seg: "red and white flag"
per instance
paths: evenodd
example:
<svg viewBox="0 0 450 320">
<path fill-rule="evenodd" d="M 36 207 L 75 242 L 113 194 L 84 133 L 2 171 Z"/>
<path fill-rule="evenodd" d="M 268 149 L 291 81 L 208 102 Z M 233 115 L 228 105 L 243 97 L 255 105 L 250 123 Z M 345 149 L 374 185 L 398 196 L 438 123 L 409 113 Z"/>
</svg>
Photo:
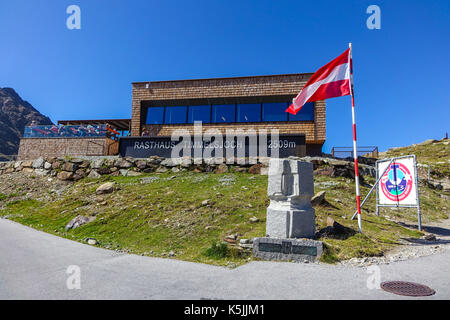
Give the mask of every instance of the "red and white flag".
<svg viewBox="0 0 450 320">
<path fill-rule="evenodd" d="M 315 101 L 342 96 L 350 95 L 351 52 L 350 54 L 350 47 L 338 57 L 324 66 L 314 73 L 300 92 L 293 100 L 293 102 L 286 111 L 295 115 L 302 107 L 305 103 Z"/>
</svg>

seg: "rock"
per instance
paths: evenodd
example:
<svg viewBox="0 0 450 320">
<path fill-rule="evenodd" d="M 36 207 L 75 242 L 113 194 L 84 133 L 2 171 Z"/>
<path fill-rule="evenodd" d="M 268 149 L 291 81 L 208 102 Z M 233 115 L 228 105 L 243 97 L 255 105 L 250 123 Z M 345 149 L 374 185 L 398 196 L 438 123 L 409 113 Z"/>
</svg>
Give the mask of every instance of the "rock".
<svg viewBox="0 0 450 320">
<path fill-rule="evenodd" d="M 160 179 L 159 177 L 151 176 L 152 177 L 147 177 L 141 178 L 140 182 L 141 184 L 145 184 L 153 182 Z"/>
<path fill-rule="evenodd" d="M 161 166 L 157 168 L 155 172 L 158 173 L 164 173 L 168 171 L 168 169 L 166 167 L 162 166 Z"/>
<path fill-rule="evenodd" d="M 252 223 L 260 222 L 258 221 L 260 220 L 256 217 L 252 217 L 248 220 Z"/>
<path fill-rule="evenodd" d="M 228 172 L 228 166 L 225 164 L 220 164 L 217 168 L 215 172 L 215 173 L 220 174 Z"/>
<path fill-rule="evenodd" d="M 34 171 L 37 175 L 42 176 L 48 175 L 49 173 L 49 171 L 44 169 L 35 169 Z"/>
<path fill-rule="evenodd" d="M 32 166 L 34 169 L 38 169 L 43 167 L 45 161 L 44 160 L 42 157 L 39 157 L 39 158 L 33 161 Z"/>
<path fill-rule="evenodd" d="M 140 176 L 143 174 L 140 172 L 130 170 L 129 172 L 128 170 L 127 176 L 132 177 L 136 176 Z"/>
<path fill-rule="evenodd" d="M 119 158 L 114 162 L 114 166 L 124 169 L 122 168 L 131 168 L 133 166 L 132 162 L 129 161 L 123 158 Z"/>
<path fill-rule="evenodd" d="M 201 202 L 202 206 L 205 206 L 209 204 L 210 202 L 210 200 L 208 199 L 203 201 L 202 200 L 202 204 Z"/>
<path fill-rule="evenodd" d="M 330 217 L 327 217 L 327 227 L 323 228 L 316 233 L 316 238 L 318 238 L 322 237 L 326 238 L 345 239 L 355 234 L 356 232 L 352 229 L 344 226 L 340 224 Z"/>
<path fill-rule="evenodd" d="M 70 162 L 67 162 L 63 164 L 61 168 L 64 171 L 71 172 L 75 172 L 78 168 L 78 164 Z"/>
<path fill-rule="evenodd" d="M 91 217 L 83 216 L 79 215 L 74 218 L 65 226 L 65 230 L 67 231 L 71 229 L 75 229 L 79 227 L 84 224 L 86 224 L 95 220 L 95 216 Z"/>
<path fill-rule="evenodd" d="M 111 169 L 108 167 L 102 167 L 97 169 L 96 168 L 97 173 L 101 174 L 102 175 L 110 174 L 111 173 Z"/>
<path fill-rule="evenodd" d="M 52 168 L 52 164 L 48 162 L 45 162 L 44 165 L 44 169 L 49 170 Z"/>
<path fill-rule="evenodd" d="M 176 256 L 175 255 L 174 251 L 170 251 L 168 254 L 169 258 L 170 257 Z"/>
<path fill-rule="evenodd" d="M 96 159 L 92 160 L 90 165 L 92 169 L 97 169 L 102 167 L 104 160 L 105 159 Z"/>
<path fill-rule="evenodd" d="M 171 170 L 173 173 L 177 173 L 181 170 L 180 169 L 176 167 L 172 167 Z"/>
<path fill-rule="evenodd" d="M 94 170 L 91 170 L 90 174 L 89 172 L 88 178 L 95 179 L 99 178 L 102 176 Z"/>
<path fill-rule="evenodd" d="M 261 173 L 261 169 L 264 167 L 263 164 L 255 164 L 253 165 L 248 169 L 248 173 L 253 174 L 259 174 Z"/>
<path fill-rule="evenodd" d="M 174 167 L 178 165 L 180 163 L 176 163 L 180 161 L 175 161 L 170 158 L 166 158 L 168 159 L 163 160 L 161 163 L 162 166 L 169 167 Z"/>
<path fill-rule="evenodd" d="M 147 162 L 143 160 L 140 160 L 136 162 L 136 167 L 140 169 L 141 170 L 142 170 L 146 169 L 147 165 Z"/>
<path fill-rule="evenodd" d="M 61 164 L 61 162 L 57 161 L 55 162 L 53 162 L 52 165 L 52 169 L 55 170 L 59 168 L 60 168 Z"/>
<path fill-rule="evenodd" d="M 129 172 L 130 171 L 125 169 L 121 169 L 119 170 L 120 174 L 120 175 L 125 176 L 127 176 Z"/>
<path fill-rule="evenodd" d="M 98 244 L 98 241 L 96 239 L 92 238 L 88 238 L 87 241 L 88 244 L 90 245 L 94 245 Z"/>
<path fill-rule="evenodd" d="M 320 191 L 313 196 L 311 200 L 311 204 L 314 206 L 315 205 L 325 204 L 326 203 L 325 198 L 326 192 L 324 191 Z"/>
<path fill-rule="evenodd" d="M 248 244 L 249 243 L 249 239 L 240 239 L 239 242 L 241 244 Z"/>
<path fill-rule="evenodd" d="M 27 168 L 31 168 L 33 164 L 33 161 L 29 160 L 24 160 L 26 161 L 22 161 L 22 167 Z"/>
<path fill-rule="evenodd" d="M 428 241 L 436 241 L 436 236 L 433 234 L 428 234 L 424 236 L 424 239 Z"/>
<path fill-rule="evenodd" d="M 114 183 L 112 182 L 108 182 L 103 184 L 96 189 L 96 193 L 97 195 L 104 194 L 112 193 L 114 190 Z"/>
<path fill-rule="evenodd" d="M 74 174 L 73 173 L 73 172 L 62 171 L 57 174 L 57 178 L 60 180 L 67 181 L 65 180 L 70 180 L 72 179 Z"/>
</svg>

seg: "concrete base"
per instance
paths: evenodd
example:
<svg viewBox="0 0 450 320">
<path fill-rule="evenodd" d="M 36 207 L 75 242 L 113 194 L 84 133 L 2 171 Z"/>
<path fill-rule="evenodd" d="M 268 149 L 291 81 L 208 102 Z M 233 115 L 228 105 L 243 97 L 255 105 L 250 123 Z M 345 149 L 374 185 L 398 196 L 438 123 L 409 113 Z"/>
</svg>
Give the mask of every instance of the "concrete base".
<svg viewBox="0 0 450 320">
<path fill-rule="evenodd" d="M 314 209 L 304 210 L 274 210 L 269 207 L 267 210 L 266 235 L 273 238 L 312 238 L 315 233 L 315 213 Z"/>
<path fill-rule="evenodd" d="M 253 242 L 253 255 L 264 260 L 279 260 L 303 262 L 305 261 L 314 262 L 318 260 L 322 254 L 323 250 L 323 246 L 322 242 L 308 239 L 280 239 L 263 237 L 265 238 L 255 238 Z"/>
</svg>

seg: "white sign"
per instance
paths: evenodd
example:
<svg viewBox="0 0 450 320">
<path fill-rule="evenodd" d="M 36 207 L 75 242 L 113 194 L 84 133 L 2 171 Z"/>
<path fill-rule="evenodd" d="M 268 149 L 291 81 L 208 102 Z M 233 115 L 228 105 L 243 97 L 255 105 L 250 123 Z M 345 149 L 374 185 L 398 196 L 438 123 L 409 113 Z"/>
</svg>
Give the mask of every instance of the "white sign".
<svg viewBox="0 0 450 320">
<path fill-rule="evenodd" d="M 408 156 L 395 159 L 389 164 L 390 159 L 377 162 L 377 170 L 378 174 L 381 174 L 387 169 L 381 178 L 378 184 L 378 204 L 383 205 L 404 206 L 418 206 L 417 191 L 417 186 L 415 156 Z"/>
</svg>

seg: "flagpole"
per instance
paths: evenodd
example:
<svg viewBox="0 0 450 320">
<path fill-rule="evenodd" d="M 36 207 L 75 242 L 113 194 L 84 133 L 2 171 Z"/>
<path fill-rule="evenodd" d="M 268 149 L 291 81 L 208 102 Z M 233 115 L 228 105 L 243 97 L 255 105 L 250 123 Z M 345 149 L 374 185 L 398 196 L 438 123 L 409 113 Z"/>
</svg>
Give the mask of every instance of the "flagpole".
<svg viewBox="0 0 450 320">
<path fill-rule="evenodd" d="M 353 77 L 352 54 L 352 45 L 353 44 L 349 43 L 349 47 L 350 51 L 349 52 L 350 74 L 350 90 L 352 106 L 352 111 L 353 133 L 353 152 L 354 156 L 355 176 L 356 199 L 357 205 L 357 210 L 358 222 L 359 232 L 362 233 L 361 215 L 360 204 L 360 197 L 359 178 L 358 167 L 357 144 L 356 132 L 355 109 L 354 94 L 353 81 Z"/>
</svg>

